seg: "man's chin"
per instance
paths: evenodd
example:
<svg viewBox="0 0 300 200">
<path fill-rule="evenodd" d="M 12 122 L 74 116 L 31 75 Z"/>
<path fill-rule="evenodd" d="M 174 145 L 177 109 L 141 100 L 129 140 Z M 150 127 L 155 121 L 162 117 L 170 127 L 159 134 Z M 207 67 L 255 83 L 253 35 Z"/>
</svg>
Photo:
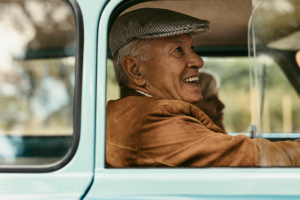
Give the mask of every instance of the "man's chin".
<svg viewBox="0 0 300 200">
<path fill-rule="evenodd" d="M 190 98 L 183 99 L 184 101 L 189 103 L 193 104 L 197 103 L 203 99 L 203 96 L 201 95 L 195 95 L 193 96 L 188 97 Z"/>
</svg>

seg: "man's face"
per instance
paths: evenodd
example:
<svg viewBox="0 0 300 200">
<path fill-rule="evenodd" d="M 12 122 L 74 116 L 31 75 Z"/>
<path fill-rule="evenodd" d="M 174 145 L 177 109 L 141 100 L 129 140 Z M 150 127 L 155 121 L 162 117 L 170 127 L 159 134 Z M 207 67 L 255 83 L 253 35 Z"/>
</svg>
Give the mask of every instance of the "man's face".
<svg viewBox="0 0 300 200">
<path fill-rule="evenodd" d="M 198 70 L 204 65 L 202 58 L 193 51 L 193 38 L 188 34 L 187 34 L 155 39 L 151 42 L 149 50 L 151 57 L 152 58 L 145 62 L 145 76 L 146 84 L 145 88 L 151 95 L 160 97 L 166 99 L 180 100 L 191 103 L 196 103 L 202 99 L 201 90 L 198 81 Z"/>
</svg>

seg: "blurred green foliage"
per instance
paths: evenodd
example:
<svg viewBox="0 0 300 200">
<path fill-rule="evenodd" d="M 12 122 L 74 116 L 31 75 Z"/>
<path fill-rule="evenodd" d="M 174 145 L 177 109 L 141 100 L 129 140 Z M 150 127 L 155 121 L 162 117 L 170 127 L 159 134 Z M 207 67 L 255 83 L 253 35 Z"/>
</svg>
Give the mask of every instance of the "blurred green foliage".
<svg viewBox="0 0 300 200">
<path fill-rule="evenodd" d="M 107 88 L 106 99 L 107 101 L 115 99 L 119 99 L 120 97 L 120 89 L 117 83 L 115 78 L 115 74 L 113 66 L 113 63 L 111 59 L 107 59 Z"/>
<path fill-rule="evenodd" d="M 219 76 L 221 80 L 221 84 L 219 92 L 220 99 L 224 102 L 225 106 L 224 113 L 224 122 L 227 132 L 247 132 L 251 121 L 251 104 L 255 102 L 251 102 L 250 80 L 249 71 L 249 61 L 247 57 L 240 57 L 238 58 L 204 58 L 204 67 L 200 70 L 205 70 L 210 71 Z M 266 75 L 262 76 L 261 70 L 259 67 L 257 75 L 259 84 L 258 87 L 261 92 L 261 82 L 265 77 L 265 87 L 262 122 L 262 132 L 283 133 L 283 110 L 287 109 L 283 103 L 283 97 L 288 96 L 291 101 L 292 109 L 292 123 L 290 124 L 292 132 L 300 132 L 300 123 L 299 119 L 300 113 L 300 106 L 299 97 L 295 90 L 291 85 L 286 77 L 278 65 L 273 60 L 269 60 L 266 67 Z M 261 93 L 260 91 L 259 101 L 261 101 Z M 253 75 L 252 82 L 255 83 Z M 269 123 L 269 127 L 265 127 L 268 125 Z"/>
<path fill-rule="evenodd" d="M 1 113 L 0 122 L 0 130 L 7 134 L 18 133 L 33 135 L 32 134 L 42 135 L 47 134 L 57 135 L 60 134 L 72 134 L 73 130 L 73 104 L 75 77 L 75 57 L 58 59 L 36 59 L 21 61 L 14 61 L 9 70 L 2 70 L 0 77 L 0 109 Z"/>
</svg>

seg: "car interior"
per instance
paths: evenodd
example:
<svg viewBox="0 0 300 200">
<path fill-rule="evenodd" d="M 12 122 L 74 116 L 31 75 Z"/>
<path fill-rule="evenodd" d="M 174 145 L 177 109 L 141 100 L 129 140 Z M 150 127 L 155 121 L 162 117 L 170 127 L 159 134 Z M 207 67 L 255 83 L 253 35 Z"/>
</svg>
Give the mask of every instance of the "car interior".
<svg viewBox="0 0 300 200">
<path fill-rule="evenodd" d="M 253 138 L 265 138 L 271 141 L 295 140 L 299 138 L 299 125 L 298 118 L 300 78 L 299 67 L 294 57 L 299 49 L 297 38 L 297 27 L 299 27 L 299 19 L 296 11 L 300 4 L 296 1 L 288 0 L 279 5 L 274 5 L 267 1 L 231 0 L 224 1 L 220 0 L 208 1 L 203 0 L 197 1 L 170 1 L 128 1 L 117 7 L 111 17 L 111 26 L 116 17 L 122 14 L 136 9 L 148 7 L 168 9 L 210 21 L 210 27 L 211 31 L 207 34 L 193 36 L 195 47 L 194 51 L 204 59 L 204 66 L 201 70 L 212 72 L 221 78 L 219 96 L 225 105 L 224 114 L 224 122 L 229 134 L 234 135 L 243 134 Z M 119 98 L 120 89 L 113 80 L 112 57 L 108 48 L 107 83 L 107 100 Z"/>
</svg>

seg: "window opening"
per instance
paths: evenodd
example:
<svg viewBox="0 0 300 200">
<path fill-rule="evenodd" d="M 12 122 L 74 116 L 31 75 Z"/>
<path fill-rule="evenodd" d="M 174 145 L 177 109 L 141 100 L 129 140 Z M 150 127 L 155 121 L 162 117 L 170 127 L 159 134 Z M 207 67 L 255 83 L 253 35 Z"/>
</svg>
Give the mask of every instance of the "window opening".
<svg viewBox="0 0 300 200">
<path fill-rule="evenodd" d="M 70 5 L 58 0 L 48 1 L 44 0 L 40 1 L 14 1 L 0 0 L 0 7 L 0 103 L 0 167 L 19 165 L 25 166 L 30 165 L 49 165 L 62 159 L 72 147 L 74 119 L 73 114 L 76 76 L 75 67 L 77 60 L 75 56 L 76 48 L 75 19 Z"/>
</svg>

